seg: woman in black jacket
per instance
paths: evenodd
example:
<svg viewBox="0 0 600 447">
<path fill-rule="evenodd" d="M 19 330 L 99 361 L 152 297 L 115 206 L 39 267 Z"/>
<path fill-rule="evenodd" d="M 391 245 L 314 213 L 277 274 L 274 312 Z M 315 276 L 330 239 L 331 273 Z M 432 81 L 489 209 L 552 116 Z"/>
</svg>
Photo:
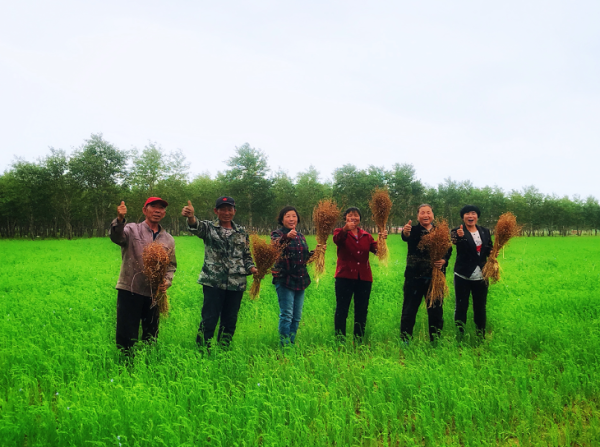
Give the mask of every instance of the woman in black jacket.
<svg viewBox="0 0 600 447">
<path fill-rule="evenodd" d="M 478 335 L 485 337 L 486 315 L 486 307 L 488 288 L 488 281 L 484 280 L 482 271 L 493 246 L 490 230 L 477 224 L 480 213 L 479 207 L 472 205 L 466 205 L 459 211 L 464 224 L 452 230 L 451 235 L 453 244 L 456 245 L 457 256 L 454 268 L 454 282 L 456 301 L 455 322 L 462 336 L 464 331 L 469 303 L 469 296 L 472 294 L 474 319 Z"/>
</svg>

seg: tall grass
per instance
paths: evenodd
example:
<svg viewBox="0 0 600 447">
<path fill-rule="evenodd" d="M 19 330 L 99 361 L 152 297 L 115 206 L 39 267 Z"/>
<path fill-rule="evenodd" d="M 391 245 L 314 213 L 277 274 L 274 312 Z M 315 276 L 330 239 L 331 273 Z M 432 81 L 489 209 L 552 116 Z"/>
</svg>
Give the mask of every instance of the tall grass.
<svg viewBox="0 0 600 447">
<path fill-rule="evenodd" d="M 123 360 L 114 345 L 116 290 L 120 259 L 119 248 L 107 240 L 47 241 L 1 241 L 0 250 L 3 261 L 0 284 L 0 444 L 8 446 L 88 445 L 141 446 L 171 445 L 373 445 L 468 445 L 597 445 L 600 435 L 600 238 L 519 238 L 512 241 L 503 261 L 503 281 L 491 286 L 488 301 L 488 335 L 484 343 L 477 342 L 472 321 L 468 322 L 465 343 L 456 343 L 453 327 L 454 288 L 445 302 L 445 327 L 439 345 L 429 345 L 424 304 L 415 327 L 416 341 L 407 348 L 398 340 L 406 249 L 398 236 L 389 236 L 390 268 L 379 270 L 377 258 L 372 258 L 374 278 L 365 345 L 337 344 L 333 335 L 334 283 L 330 273 L 308 288 L 295 350 L 279 350 L 277 296 L 267 276 L 258 301 L 244 299 L 234 340 L 229 351 L 215 350 L 209 357 L 199 353 L 194 341 L 200 318 L 201 288 L 196 282 L 202 263 L 202 243 L 196 238 L 176 238 L 178 270 L 171 290 L 171 317 L 162 321 L 157 344 L 139 346 L 132 364 Z M 335 250 L 327 250 L 327 272 L 335 269 Z"/>
</svg>

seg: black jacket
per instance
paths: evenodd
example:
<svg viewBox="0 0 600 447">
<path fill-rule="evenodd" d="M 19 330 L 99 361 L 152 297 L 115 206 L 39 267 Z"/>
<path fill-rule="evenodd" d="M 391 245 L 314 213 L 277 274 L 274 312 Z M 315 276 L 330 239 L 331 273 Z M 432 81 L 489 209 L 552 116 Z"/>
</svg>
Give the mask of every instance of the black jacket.
<svg viewBox="0 0 600 447">
<path fill-rule="evenodd" d="M 465 277 L 470 277 L 478 265 L 482 270 L 493 247 L 490 230 L 486 228 L 475 225 L 479 232 L 482 242 L 480 255 L 478 255 L 475 243 L 471 234 L 467 228 L 463 225 L 464 235 L 462 238 L 458 236 L 457 231 L 459 227 L 452 229 L 451 234 L 452 241 L 456 246 L 457 256 L 454 268 L 454 272 Z"/>
<path fill-rule="evenodd" d="M 418 245 L 424 235 L 428 234 L 427 230 L 419 224 L 413 226 L 410 234 L 407 238 L 402 231 L 402 238 L 408 245 L 407 263 L 404 278 L 409 278 L 432 277 L 432 269 L 431 262 L 428 250 L 421 250 L 417 248 Z M 442 271 L 445 275 L 447 265 L 452 253 L 452 246 L 443 258 L 447 263 L 442 267 Z"/>
</svg>

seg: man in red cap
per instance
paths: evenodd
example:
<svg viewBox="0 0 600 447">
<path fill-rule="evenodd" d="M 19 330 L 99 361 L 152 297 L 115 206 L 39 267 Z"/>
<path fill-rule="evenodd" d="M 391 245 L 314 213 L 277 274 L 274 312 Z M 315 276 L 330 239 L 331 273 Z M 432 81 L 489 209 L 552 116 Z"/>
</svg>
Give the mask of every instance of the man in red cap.
<svg viewBox="0 0 600 447">
<path fill-rule="evenodd" d="M 143 267 L 142 253 L 145 247 L 154 241 L 160 242 L 168 251 L 171 255 L 171 260 L 163 287 L 164 291 L 171 286 L 176 267 L 175 247 L 174 238 L 162 228 L 159 223 L 165 216 L 168 203 L 159 197 L 150 197 L 146 201 L 142 210 L 145 217 L 144 221 L 140 223 L 126 223 L 125 218 L 127 211 L 124 201 L 117 207 L 117 218 L 112 221 L 110 229 L 110 237 L 112 241 L 121 247 L 122 261 L 119 278 L 116 287 L 118 291 L 117 306 L 116 342 L 118 347 L 127 353 L 137 341 L 140 322 L 142 326 L 142 339 L 146 341 L 157 337 L 159 326 L 159 311 L 158 306 L 152 307 L 152 293 L 149 282 L 142 271 Z"/>
</svg>

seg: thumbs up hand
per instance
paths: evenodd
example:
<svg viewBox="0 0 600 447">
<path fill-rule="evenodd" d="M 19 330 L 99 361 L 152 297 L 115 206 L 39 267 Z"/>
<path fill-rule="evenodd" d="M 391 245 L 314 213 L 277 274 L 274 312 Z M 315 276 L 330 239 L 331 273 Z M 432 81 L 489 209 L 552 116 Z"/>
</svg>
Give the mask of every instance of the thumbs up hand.
<svg viewBox="0 0 600 447">
<path fill-rule="evenodd" d="M 193 225 L 196 221 L 194 212 L 194 208 L 190 200 L 188 200 L 188 204 L 182 208 L 182 216 L 187 217 L 188 219 L 188 224 Z"/>
<path fill-rule="evenodd" d="M 182 212 L 182 216 L 189 217 L 187 218 L 195 216 L 194 215 L 194 208 L 189 199 L 187 205 L 183 207 Z"/>
<path fill-rule="evenodd" d="M 347 221 L 344 227 L 343 226 L 344 231 L 354 231 L 358 225 L 357 226 L 357 222 L 353 221 Z"/>
<path fill-rule="evenodd" d="M 457 231 L 457 235 L 462 238 L 463 236 L 464 238 L 464 234 L 465 234 L 463 229 L 463 225 L 460 225 L 459 229 Z"/>
<path fill-rule="evenodd" d="M 405 237 L 406 237 L 410 236 L 412 228 L 412 220 L 408 220 L 410 221 L 403 227 L 403 233 Z"/>
<path fill-rule="evenodd" d="M 124 219 L 127 212 L 127 208 L 124 201 L 121 201 L 121 203 L 117 208 L 117 218 L 119 222 L 122 222 Z"/>
<path fill-rule="evenodd" d="M 292 239 L 296 238 L 297 234 L 297 231 L 295 230 L 295 226 L 291 229 L 292 230 L 288 232 L 287 237 L 287 238 Z"/>
</svg>

